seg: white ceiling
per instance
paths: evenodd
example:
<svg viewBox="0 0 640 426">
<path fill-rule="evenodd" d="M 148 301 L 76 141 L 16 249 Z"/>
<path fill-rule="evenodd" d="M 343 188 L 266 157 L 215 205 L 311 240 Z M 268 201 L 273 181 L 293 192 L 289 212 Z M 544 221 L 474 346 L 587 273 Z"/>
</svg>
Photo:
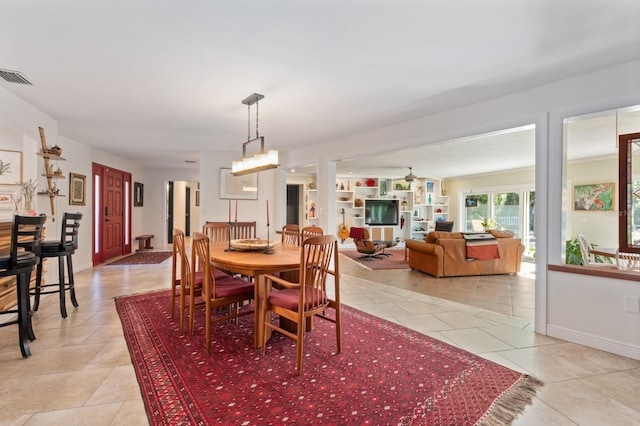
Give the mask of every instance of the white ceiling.
<svg viewBox="0 0 640 426">
<path fill-rule="evenodd" d="M 439 1 L 409 0 L 351 0 L 311 2 L 288 0 L 252 0 L 181 2 L 173 0 L 46 1 L 30 0 L 3 0 L 0 16 L 0 68 L 23 72 L 34 86 L 17 85 L 0 79 L 0 85 L 58 120 L 60 134 L 87 145 L 154 167 L 191 167 L 184 160 L 198 160 L 198 151 L 238 151 L 247 137 L 247 109 L 240 101 L 255 91 L 266 96 L 260 103 L 260 133 L 268 136 L 269 148 L 285 150 L 324 142 L 397 123 L 447 109 L 640 58 L 640 3 L 636 0 L 477 0 Z M 497 135 L 496 143 L 467 145 L 467 157 L 490 153 L 497 163 L 533 157 L 532 130 Z M 398 167 L 404 176 L 420 156 L 443 165 L 451 144 L 424 153 L 386 154 L 383 167 Z M 413 170 L 416 174 L 456 176 L 456 171 Z M 512 149 L 515 137 L 524 140 L 524 151 Z M 456 165 L 471 172 L 471 166 L 458 156 Z M 504 149 L 500 142 L 508 140 L 510 149 Z M 369 170 L 375 160 L 367 159 Z"/>
</svg>

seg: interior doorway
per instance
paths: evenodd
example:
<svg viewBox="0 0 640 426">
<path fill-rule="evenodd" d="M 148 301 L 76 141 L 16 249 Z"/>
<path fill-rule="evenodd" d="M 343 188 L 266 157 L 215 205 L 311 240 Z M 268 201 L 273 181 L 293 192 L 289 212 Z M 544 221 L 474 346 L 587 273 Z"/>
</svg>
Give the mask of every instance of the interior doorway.
<svg viewBox="0 0 640 426">
<path fill-rule="evenodd" d="M 302 198 L 303 185 L 295 184 L 287 184 L 287 191 L 286 214 L 286 224 L 295 224 L 300 225 L 301 222 L 300 217 L 300 213 L 301 209 L 300 205 Z"/>
<path fill-rule="evenodd" d="M 93 247 L 92 260 L 94 265 L 100 264 L 111 258 L 131 253 L 131 173 L 112 168 L 98 163 L 92 163 L 92 177 L 93 199 L 92 206 L 93 228 Z"/>
<path fill-rule="evenodd" d="M 165 201 L 166 221 L 165 226 L 166 240 L 168 244 L 172 244 L 173 240 L 173 229 L 176 228 L 182 230 L 186 236 L 190 236 L 193 231 L 201 228 L 200 217 L 200 206 L 198 190 L 199 186 L 199 182 L 195 181 L 167 181 L 165 184 Z M 196 197 L 192 196 L 192 188 L 196 188 Z"/>
</svg>

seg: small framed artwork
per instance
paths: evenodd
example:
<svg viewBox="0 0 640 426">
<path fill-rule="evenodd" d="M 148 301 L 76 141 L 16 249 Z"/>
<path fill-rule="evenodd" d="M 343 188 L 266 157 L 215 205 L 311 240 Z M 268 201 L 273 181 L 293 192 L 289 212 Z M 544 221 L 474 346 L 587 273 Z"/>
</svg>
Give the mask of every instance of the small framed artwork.
<svg viewBox="0 0 640 426">
<path fill-rule="evenodd" d="M 139 207 L 143 206 L 144 190 L 144 186 L 143 184 L 138 182 L 134 182 L 134 186 L 133 197 L 134 197 L 133 202 L 134 207 Z"/>
<path fill-rule="evenodd" d="M 220 168 L 220 192 L 219 199 L 249 199 L 258 200 L 258 173 L 253 173 L 240 176 L 234 176 L 231 172 L 231 168 Z"/>
<path fill-rule="evenodd" d="M 579 211 L 614 211 L 614 200 L 615 194 L 614 189 L 615 185 L 612 181 L 607 183 L 586 184 L 574 185 L 573 190 L 573 198 L 574 210 Z"/>
<path fill-rule="evenodd" d="M 434 188 L 435 184 L 434 181 L 426 181 L 426 192 L 432 193 L 434 192 Z"/>
<path fill-rule="evenodd" d="M 199 207 L 200 205 L 200 191 L 198 190 L 196 190 L 195 195 L 195 206 Z"/>
<path fill-rule="evenodd" d="M 392 185 L 392 189 L 395 190 L 402 191 L 406 191 L 411 190 L 411 183 L 404 180 L 393 180 Z"/>
<path fill-rule="evenodd" d="M 470 208 L 477 207 L 478 203 L 478 199 L 475 197 L 465 197 L 465 207 Z"/>
<path fill-rule="evenodd" d="M 380 196 L 386 196 L 387 194 L 387 181 L 383 179 L 383 180 L 380 181 Z"/>
<path fill-rule="evenodd" d="M 18 201 L 20 197 L 20 187 L 14 186 L 4 185 L 0 185 L 0 220 L 5 221 L 11 220 L 13 215 L 18 209 Z"/>
<path fill-rule="evenodd" d="M 22 152 L 18 151 L 0 150 L 0 184 L 20 184 L 22 181 Z"/>
<path fill-rule="evenodd" d="M 69 205 L 78 205 L 82 206 L 86 205 L 86 176 L 74 173 L 70 173 L 69 190 Z"/>
</svg>

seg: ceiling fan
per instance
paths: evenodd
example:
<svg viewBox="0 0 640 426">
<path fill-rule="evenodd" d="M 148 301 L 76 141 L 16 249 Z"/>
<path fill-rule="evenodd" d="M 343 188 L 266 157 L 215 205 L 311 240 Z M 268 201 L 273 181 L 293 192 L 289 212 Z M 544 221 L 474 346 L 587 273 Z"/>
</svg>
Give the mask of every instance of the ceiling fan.
<svg viewBox="0 0 640 426">
<path fill-rule="evenodd" d="M 410 182 L 415 181 L 417 178 L 417 176 L 413 174 L 412 169 L 412 167 L 408 167 L 409 169 L 409 174 L 407 174 L 404 178 L 405 181 Z"/>
</svg>

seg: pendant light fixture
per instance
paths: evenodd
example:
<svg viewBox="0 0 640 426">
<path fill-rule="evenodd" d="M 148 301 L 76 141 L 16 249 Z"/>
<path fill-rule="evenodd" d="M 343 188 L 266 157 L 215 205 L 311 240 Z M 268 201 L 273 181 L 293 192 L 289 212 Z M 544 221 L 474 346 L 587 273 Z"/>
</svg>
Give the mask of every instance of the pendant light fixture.
<svg viewBox="0 0 640 426">
<path fill-rule="evenodd" d="M 264 144 L 264 137 L 259 136 L 258 125 L 258 101 L 264 98 L 264 95 L 253 93 L 241 102 L 247 106 L 248 110 L 248 133 L 247 142 L 243 143 L 242 156 L 242 160 L 232 162 L 232 175 L 237 176 L 253 173 L 279 167 L 278 151 L 274 150 L 265 151 Z M 250 140 L 250 106 L 256 104 L 256 139 Z M 247 145 L 252 143 L 260 144 L 259 151 L 250 157 L 247 156 Z"/>
<path fill-rule="evenodd" d="M 412 169 L 412 167 L 409 167 L 409 174 L 404 177 L 404 180 L 408 182 L 412 182 L 416 180 L 417 178 L 417 176 L 413 174 Z"/>
</svg>

